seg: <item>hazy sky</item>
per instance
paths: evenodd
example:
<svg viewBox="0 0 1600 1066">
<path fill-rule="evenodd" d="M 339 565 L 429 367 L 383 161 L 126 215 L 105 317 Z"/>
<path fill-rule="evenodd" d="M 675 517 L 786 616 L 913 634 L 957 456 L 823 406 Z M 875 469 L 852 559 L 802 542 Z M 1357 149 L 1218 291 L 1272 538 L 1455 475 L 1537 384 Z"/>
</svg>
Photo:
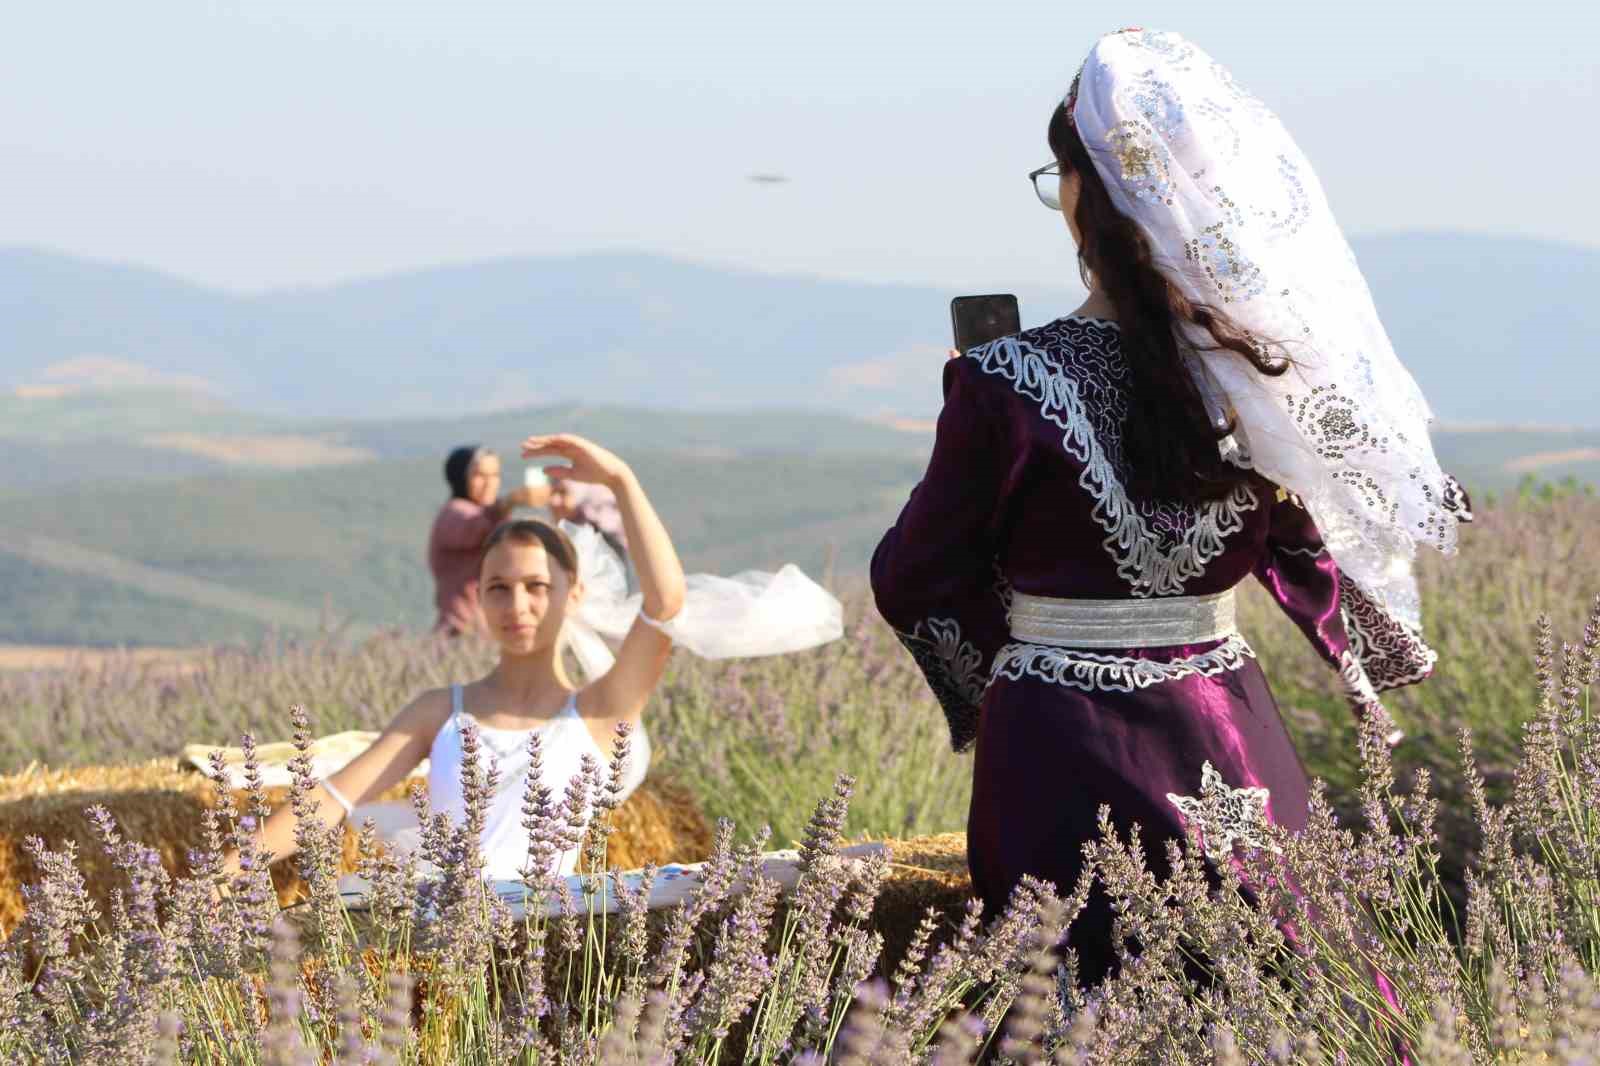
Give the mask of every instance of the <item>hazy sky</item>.
<svg viewBox="0 0 1600 1066">
<path fill-rule="evenodd" d="M 1050 111 L 1096 35 L 1129 24 L 1180 30 L 1232 68 L 1239 81 L 1278 110 L 1317 167 L 1350 235 L 1419 228 L 1512 233 L 1600 246 L 1594 6 L 1544 0 L 1496 4 L 1383 1 L 1110 3 L 652 0 L 648 2 L 259 0 L 255 3 L 14 3 L 0 51 L 0 240 L 152 265 L 195 280 L 240 289 L 326 281 L 447 261 L 625 246 L 764 269 L 969 286 L 1056 279 L 1073 272 L 1065 235 L 1031 194 L 1023 175 L 1048 159 L 1043 132 Z M 748 182 L 751 172 L 781 172 L 793 180 L 775 187 Z"/>
</svg>

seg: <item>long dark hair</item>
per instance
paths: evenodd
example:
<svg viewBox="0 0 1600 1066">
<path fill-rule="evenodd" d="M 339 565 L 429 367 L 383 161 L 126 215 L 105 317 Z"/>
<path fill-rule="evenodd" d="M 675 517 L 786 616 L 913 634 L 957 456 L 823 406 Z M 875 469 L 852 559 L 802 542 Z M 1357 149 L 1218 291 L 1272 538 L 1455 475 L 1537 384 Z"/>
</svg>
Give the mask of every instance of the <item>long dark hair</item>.
<svg viewBox="0 0 1600 1066">
<path fill-rule="evenodd" d="M 1073 122 L 1066 103 L 1057 107 L 1048 127 L 1048 143 L 1063 171 L 1076 173 L 1082 186 L 1073 217 L 1080 235 L 1082 263 L 1114 306 L 1131 377 L 1130 412 L 1123 431 L 1126 486 L 1135 499 L 1197 503 L 1224 498 L 1252 474 L 1221 458 L 1217 445 L 1235 426 L 1214 426 L 1188 364 L 1196 355 L 1193 344 L 1177 332 L 1183 322 L 1200 327 L 1215 342 L 1204 350 L 1229 350 L 1248 361 L 1258 372 L 1275 377 L 1288 369 L 1290 361 L 1241 329 L 1216 308 L 1189 300 L 1156 265 L 1148 241 L 1135 223 L 1116 209 Z"/>
</svg>

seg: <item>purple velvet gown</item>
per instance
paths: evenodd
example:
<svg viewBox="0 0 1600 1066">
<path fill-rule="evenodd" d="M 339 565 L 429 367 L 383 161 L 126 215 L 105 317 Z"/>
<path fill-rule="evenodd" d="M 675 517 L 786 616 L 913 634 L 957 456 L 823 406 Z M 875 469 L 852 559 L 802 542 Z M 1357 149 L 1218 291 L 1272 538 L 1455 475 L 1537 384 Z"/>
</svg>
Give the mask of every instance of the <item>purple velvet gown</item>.
<svg viewBox="0 0 1600 1066">
<path fill-rule="evenodd" d="M 1229 791 L 1237 817 L 1198 825 L 1207 854 L 1220 859 L 1263 817 L 1296 830 L 1307 821 L 1307 779 L 1252 650 L 1238 633 L 1197 644 L 1080 648 L 1013 638 L 1010 612 L 1014 594 L 1088 600 L 1141 600 L 1221 594 L 1254 575 L 1331 665 L 1356 709 L 1381 714 L 1375 692 L 1425 678 L 1435 657 L 1414 632 L 1389 617 L 1340 575 L 1305 510 L 1262 480 L 1241 485 L 1226 499 L 1202 506 L 1134 503 L 1125 492 L 1120 430 L 1129 408 L 1128 375 L 1114 322 L 1072 317 L 973 349 L 946 365 L 944 405 L 928 470 L 873 556 L 871 575 L 878 608 L 915 658 L 947 716 L 955 749 L 976 748 L 967 846 L 973 883 L 991 915 L 1003 906 L 1022 876 L 1030 873 L 1071 891 L 1082 868 L 1082 845 L 1097 836 L 1098 809 L 1107 804 L 1120 834 L 1139 824 L 1152 868 L 1165 873 L 1165 840 L 1181 836 L 1205 775 Z M 1098 891 L 1070 932 L 1084 981 L 1100 977 L 1112 962 L 1110 905 Z"/>
</svg>

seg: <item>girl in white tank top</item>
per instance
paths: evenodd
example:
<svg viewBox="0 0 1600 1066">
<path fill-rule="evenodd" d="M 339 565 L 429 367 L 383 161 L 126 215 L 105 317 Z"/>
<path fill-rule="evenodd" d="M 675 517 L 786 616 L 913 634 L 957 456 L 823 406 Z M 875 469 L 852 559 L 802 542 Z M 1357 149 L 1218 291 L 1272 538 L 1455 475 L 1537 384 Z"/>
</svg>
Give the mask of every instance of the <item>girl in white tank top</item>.
<svg viewBox="0 0 1600 1066">
<path fill-rule="evenodd" d="M 529 834 L 522 824 L 521 807 L 530 768 L 528 740 L 532 733 L 539 733 L 543 784 L 558 801 L 572 779 L 580 774 L 585 753 L 604 768 L 611 758 L 610 752 L 602 751 L 577 710 L 577 697 L 572 693 L 554 718 L 543 724 L 526 728 L 492 728 L 478 724 L 480 763 L 486 770 L 492 758 L 501 775 L 489 802 L 481 843 L 488 877 L 506 880 L 516 879 L 529 847 Z M 451 685 L 452 713 L 434 738 L 429 754 L 428 791 L 431 809 L 449 814 L 458 824 L 466 818 L 461 783 L 463 756 L 461 730 L 463 719 L 470 717 L 464 707 L 463 686 Z M 643 782 L 650 757 L 649 741 L 642 723 L 630 736 L 630 757 L 622 783 L 624 800 Z M 575 871 L 579 848 L 572 848 L 562 854 L 558 873 L 567 874 Z"/>
<path fill-rule="evenodd" d="M 640 592 L 627 597 L 623 569 L 590 529 L 556 528 L 541 522 L 512 521 L 499 526 L 487 540 L 479 569 L 479 602 L 488 636 L 501 648 L 498 666 L 481 681 L 426 693 L 404 708 L 371 746 L 312 793 L 317 815 L 331 825 L 400 781 L 428 757 L 430 807 L 461 823 L 466 812 L 461 787 L 462 731 L 469 718 L 478 729 L 482 765 L 497 764 L 500 779 L 489 801 L 480 847 L 489 877 L 514 880 L 527 861 L 528 835 L 520 822 L 530 766 L 528 739 L 539 734 L 543 784 L 559 804 L 586 755 L 599 762 L 603 778 L 611 758 L 611 743 L 621 722 L 632 727 L 623 793 L 632 793 L 648 771 L 650 748 L 640 717 L 663 672 L 674 642 L 710 658 L 774 654 L 815 646 L 841 635 L 843 615 L 838 601 L 790 565 L 773 574 L 747 572 L 730 579 L 698 574 L 686 579 L 671 540 L 634 474 L 617 455 L 574 435 L 527 438 L 522 456 L 552 455 L 566 464 L 544 468 L 551 480 L 604 484 L 617 497 Z M 294 850 L 294 815 L 285 807 L 266 820 L 259 844 L 281 858 Z M 586 673 L 582 688 L 569 681 L 562 661 L 569 647 Z M 560 872 L 571 872 L 578 854 L 570 850 L 559 859 Z"/>
</svg>

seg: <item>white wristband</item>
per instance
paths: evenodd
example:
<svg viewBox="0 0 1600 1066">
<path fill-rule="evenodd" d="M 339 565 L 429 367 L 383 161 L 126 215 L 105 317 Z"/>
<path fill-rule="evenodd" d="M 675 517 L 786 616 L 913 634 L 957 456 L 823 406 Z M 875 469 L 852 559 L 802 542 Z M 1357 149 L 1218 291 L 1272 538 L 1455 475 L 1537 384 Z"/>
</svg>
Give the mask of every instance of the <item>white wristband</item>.
<svg viewBox="0 0 1600 1066">
<path fill-rule="evenodd" d="M 669 623 L 681 615 L 682 611 L 672 619 L 664 621 L 653 618 L 645 611 L 641 608 L 638 616 L 640 620 L 644 622 L 651 627 L 662 633 L 671 639 L 671 632 L 666 628 Z"/>
<path fill-rule="evenodd" d="M 353 806 L 347 798 L 326 779 L 322 779 L 319 783 L 324 790 L 344 809 L 347 818 L 353 816 Z"/>
</svg>

